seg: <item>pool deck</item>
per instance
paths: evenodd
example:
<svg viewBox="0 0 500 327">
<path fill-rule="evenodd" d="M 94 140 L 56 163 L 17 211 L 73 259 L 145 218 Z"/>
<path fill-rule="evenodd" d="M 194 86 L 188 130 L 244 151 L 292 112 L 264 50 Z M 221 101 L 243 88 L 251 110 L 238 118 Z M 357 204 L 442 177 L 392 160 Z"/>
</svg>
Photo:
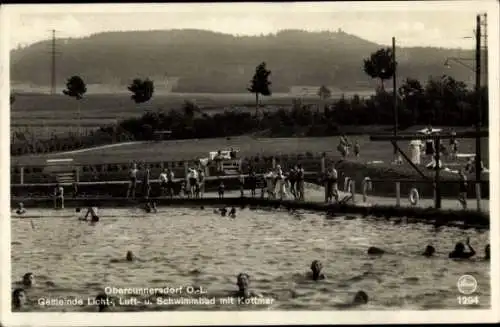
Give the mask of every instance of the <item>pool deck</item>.
<svg viewBox="0 0 500 327">
<path fill-rule="evenodd" d="M 411 206 L 408 200 L 402 201 L 397 207 L 394 198 L 374 197 L 368 197 L 368 201 L 364 204 L 361 194 L 356 194 L 356 203 L 341 201 L 348 193 L 340 192 L 341 203 L 325 203 L 322 187 L 307 184 L 306 188 L 305 201 L 298 201 L 290 199 L 285 200 L 261 198 L 260 191 L 255 198 L 249 197 L 249 191 L 245 191 L 245 196 L 241 197 L 240 191 L 226 191 L 222 200 L 213 192 L 205 193 L 202 199 L 182 197 L 171 198 L 167 197 L 151 198 L 159 207 L 168 206 L 199 207 L 210 206 L 221 207 L 221 206 L 282 208 L 290 210 L 303 210 L 327 213 L 327 216 L 334 217 L 342 216 L 347 217 L 368 217 L 399 220 L 404 219 L 408 222 L 419 222 L 431 224 L 437 227 L 446 225 L 465 229 L 469 228 L 488 229 L 490 224 L 489 213 L 487 209 L 488 202 L 484 203 L 485 209 L 479 212 L 472 207 L 474 200 L 469 200 L 470 209 L 464 211 L 456 200 L 444 199 L 442 209 L 434 209 L 432 200 L 425 199 L 416 206 Z M 90 206 L 97 206 L 103 208 L 138 207 L 143 206 L 147 200 L 143 198 L 130 199 L 117 197 L 80 198 L 65 198 L 65 205 L 66 209 Z M 24 197 L 11 198 L 11 205 L 14 209 L 18 202 L 23 202 L 27 208 L 53 208 L 53 198 L 47 197 L 28 198 Z"/>
<path fill-rule="evenodd" d="M 371 196 L 367 195 L 367 201 L 363 203 L 363 195 L 359 193 L 355 193 L 355 202 L 348 201 L 348 204 L 365 207 L 374 205 L 379 206 L 392 206 L 396 207 L 396 198 L 392 197 Z M 305 200 L 309 203 L 325 204 L 324 197 L 324 187 L 306 182 Z M 420 208 L 425 209 L 434 207 L 434 200 L 428 198 L 420 199 L 417 205 L 411 205 L 408 198 L 402 197 L 400 201 L 400 207 L 405 208 Z M 460 203 L 455 199 L 441 199 L 441 210 L 464 211 Z M 241 194 L 239 190 L 233 190 L 231 191 L 226 191 L 224 197 L 227 198 L 240 198 Z M 488 214 L 490 210 L 489 203 L 489 199 L 481 199 L 481 211 Z M 477 211 L 477 199 L 468 199 L 467 204 L 468 210 Z M 25 197 L 13 197 L 11 201 L 13 205 L 19 202 L 28 202 L 33 198 Z M 218 199 L 218 194 L 215 192 L 206 192 L 203 197 L 206 199 Z M 341 200 L 351 194 L 339 190 L 339 197 Z M 250 191 L 245 189 L 244 193 L 246 197 L 250 197 Z M 262 198 L 258 189 L 256 197 L 258 199 Z M 43 200 L 48 198 L 39 198 Z M 67 200 L 71 199 L 68 196 Z M 291 200 L 290 198 L 285 200 Z"/>
<path fill-rule="evenodd" d="M 363 195 L 357 192 L 355 196 L 357 206 L 358 205 L 371 205 L 392 206 L 396 206 L 396 198 L 392 197 L 371 196 L 367 195 L 367 202 L 363 204 Z M 309 184 L 306 191 L 306 197 L 307 201 L 318 202 L 324 202 L 324 187 Z M 434 199 L 424 198 L 426 199 L 420 199 L 418 204 L 415 206 L 411 205 L 407 197 L 401 197 L 400 206 L 403 207 L 416 207 L 425 208 L 434 207 Z M 442 210 L 463 210 L 461 205 L 457 199 L 451 199 L 443 198 L 441 201 L 441 206 Z M 481 211 L 489 214 L 490 208 L 489 199 L 481 199 Z M 470 210 L 476 210 L 477 206 L 477 200 L 468 198 L 467 201 L 467 208 Z M 349 194 L 341 191 L 340 192 L 340 198 L 343 198 Z M 239 196 L 239 191 L 236 195 Z"/>
</svg>

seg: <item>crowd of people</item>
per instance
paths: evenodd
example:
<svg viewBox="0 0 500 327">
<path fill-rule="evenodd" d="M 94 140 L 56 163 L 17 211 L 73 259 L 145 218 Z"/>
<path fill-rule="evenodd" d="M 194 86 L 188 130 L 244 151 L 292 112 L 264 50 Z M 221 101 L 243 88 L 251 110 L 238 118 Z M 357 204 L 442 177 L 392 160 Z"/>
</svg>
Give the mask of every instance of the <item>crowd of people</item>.
<svg viewBox="0 0 500 327">
<path fill-rule="evenodd" d="M 340 138 L 339 143 L 337 147 L 337 149 L 343 159 L 345 159 L 349 156 L 351 147 L 353 148 L 353 154 L 357 159 L 360 155 L 360 145 L 358 140 L 355 140 L 353 145 L 350 143 L 346 135 L 342 135 Z"/>
<path fill-rule="evenodd" d="M 304 200 L 304 185 L 305 173 L 302 166 L 299 164 L 285 172 L 279 164 L 274 168 L 269 168 L 267 172 L 263 174 L 258 174 L 251 168 L 247 175 L 241 173 L 238 178 L 239 187 L 242 197 L 246 189 L 248 189 L 251 197 L 256 197 L 258 188 L 260 188 L 262 198 L 266 197 L 270 199 L 289 199 Z M 187 174 L 178 182 L 172 169 L 166 168 L 160 173 L 159 178 L 160 196 L 166 196 L 173 197 L 176 195 L 191 198 L 202 198 L 205 191 L 205 168 L 202 164 L 197 167 L 192 167 L 187 169 Z M 135 198 L 138 184 L 138 166 L 134 162 L 129 171 L 129 182 L 127 188 L 127 198 Z M 149 198 L 151 190 L 150 169 L 146 164 L 142 173 L 142 197 Z M 217 193 L 219 198 L 224 198 L 225 191 L 226 187 L 224 183 L 224 179 L 219 177 L 217 181 Z"/>
</svg>

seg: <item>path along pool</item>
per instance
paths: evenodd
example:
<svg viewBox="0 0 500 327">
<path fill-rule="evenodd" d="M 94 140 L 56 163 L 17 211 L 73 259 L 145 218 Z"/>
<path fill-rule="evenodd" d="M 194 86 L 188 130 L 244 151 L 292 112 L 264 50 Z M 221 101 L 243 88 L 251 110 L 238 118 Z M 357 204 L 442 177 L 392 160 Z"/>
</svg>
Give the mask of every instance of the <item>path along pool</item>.
<svg viewBox="0 0 500 327">
<path fill-rule="evenodd" d="M 355 308 L 359 310 L 404 310 L 465 308 L 457 302 L 457 281 L 464 274 L 476 277 L 479 304 L 468 308 L 490 308 L 490 262 L 484 260 L 484 246 L 489 243 L 489 231 L 464 230 L 456 228 L 442 227 L 437 230 L 432 225 L 396 223 L 392 221 L 336 218 L 325 220 L 325 215 L 298 211 L 291 213 L 285 210 L 239 209 L 235 219 L 214 214 L 214 208 L 159 208 L 158 214 L 147 214 L 138 209 L 100 209 L 101 221 L 95 225 L 80 221 L 73 209 L 59 210 L 30 210 L 24 218 L 12 217 L 11 251 L 12 259 L 12 283 L 19 281 L 26 272 L 34 272 L 37 285 L 26 290 L 29 303 L 26 311 L 97 311 L 87 301 L 105 288 L 183 288 L 183 294 L 156 295 L 176 298 L 190 296 L 185 293 L 189 286 L 199 287 L 206 292 L 204 298 L 217 298 L 216 304 L 168 304 L 155 302 L 156 297 L 147 294 L 131 295 L 115 294 L 123 303 L 113 307 L 113 311 L 171 310 L 334 310 L 350 300 L 358 290 L 366 291 L 370 299 L 368 304 Z M 249 274 L 251 287 L 273 303 L 247 305 L 222 303 L 217 299 L 226 297 L 236 290 L 236 277 L 241 271 Z M 446 258 L 456 242 L 463 241 L 470 236 L 471 244 L 477 252 L 476 259 L 455 261 Z M 304 277 L 314 259 L 322 260 L 326 280 L 315 282 Z M 46 299 L 81 300 L 85 305 L 40 305 Z M 374 257 L 365 253 L 371 245 L 388 251 L 383 255 Z M 436 248 L 435 258 L 420 256 L 428 243 Z M 123 260 L 127 251 L 132 251 L 139 259 L 133 263 Z M 125 303 L 131 297 L 139 299 L 139 303 Z M 147 298 L 152 304 L 144 304 Z"/>
</svg>

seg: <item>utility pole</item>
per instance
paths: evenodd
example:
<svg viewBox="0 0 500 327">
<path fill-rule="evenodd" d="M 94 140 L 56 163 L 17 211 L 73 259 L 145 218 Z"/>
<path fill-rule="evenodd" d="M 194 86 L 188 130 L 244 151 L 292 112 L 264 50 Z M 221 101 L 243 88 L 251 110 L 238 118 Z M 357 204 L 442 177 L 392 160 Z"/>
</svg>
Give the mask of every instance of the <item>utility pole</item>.
<svg viewBox="0 0 500 327">
<path fill-rule="evenodd" d="M 51 57 L 51 94 L 54 95 L 56 94 L 56 60 L 55 55 L 56 57 L 56 33 L 55 29 L 52 29 L 52 36 Z"/>
<path fill-rule="evenodd" d="M 476 141 L 475 148 L 476 146 L 475 171 L 475 177 L 476 181 L 475 186 L 478 212 L 481 208 L 481 174 L 482 170 L 481 163 L 481 139 L 480 134 L 482 122 L 482 109 L 481 86 L 481 15 L 476 15 L 476 41 L 475 64 L 476 64 L 475 71 L 475 88 L 477 96 L 477 105 L 476 128 L 476 133 L 477 133 L 475 141 Z"/>
<path fill-rule="evenodd" d="M 394 65 L 393 76 L 393 102 L 394 124 L 394 129 L 393 133 L 395 137 L 397 136 L 398 132 L 398 105 L 397 88 L 396 73 L 397 69 L 396 60 L 396 42 L 395 37 L 392 37 L 392 61 Z M 396 147 L 394 147 L 394 158 L 395 162 L 398 162 L 399 156 L 398 152 Z"/>
<path fill-rule="evenodd" d="M 488 46 L 487 37 L 488 39 L 487 30 L 487 15 L 486 12 L 483 16 L 484 18 L 483 25 L 482 23 L 483 28 L 482 33 L 484 38 L 483 43 L 483 50 L 482 52 L 484 56 L 483 59 L 483 68 L 484 66 L 483 73 L 484 81 L 483 85 L 486 86 L 488 85 Z"/>
</svg>

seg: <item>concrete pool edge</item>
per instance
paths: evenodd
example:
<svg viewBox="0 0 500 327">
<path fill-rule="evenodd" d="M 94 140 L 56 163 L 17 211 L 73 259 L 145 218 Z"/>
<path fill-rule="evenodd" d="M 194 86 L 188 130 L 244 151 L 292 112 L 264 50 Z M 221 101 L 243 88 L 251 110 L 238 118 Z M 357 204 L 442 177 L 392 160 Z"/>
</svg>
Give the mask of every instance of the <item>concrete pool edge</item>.
<svg viewBox="0 0 500 327">
<path fill-rule="evenodd" d="M 184 206 L 191 207 L 212 206 L 234 206 L 238 207 L 247 206 L 264 207 L 277 209 L 284 208 L 289 210 L 298 209 L 327 213 L 331 218 L 338 214 L 349 214 L 360 215 L 364 217 L 371 216 L 388 220 L 393 217 L 405 217 L 420 222 L 432 224 L 436 226 L 455 226 L 465 228 L 478 228 L 489 229 L 490 220 L 488 213 L 469 210 L 437 209 L 433 208 L 411 207 L 383 205 L 328 204 L 315 201 L 301 201 L 281 200 L 241 197 L 232 197 L 221 199 L 214 197 L 206 197 L 201 199 L 185 198 L 151 198 L 150 200 L 156 202 L 157 206 Z M 112 208 L 135 207 L 147 201 L 143 199 L 131 199 L 111 197 L 101 197 L 97 198 L 65 198 L 65 208 L 71 208 L 84 207 L 90 205 L 106 208 Z M 37 198 L 16 197 L 11 199 L 11 207 L 15 208 L 19 202 L 23 202 L 26 208 L 53 208 L 54 204 L 52 197 Z"/>
</svg>

